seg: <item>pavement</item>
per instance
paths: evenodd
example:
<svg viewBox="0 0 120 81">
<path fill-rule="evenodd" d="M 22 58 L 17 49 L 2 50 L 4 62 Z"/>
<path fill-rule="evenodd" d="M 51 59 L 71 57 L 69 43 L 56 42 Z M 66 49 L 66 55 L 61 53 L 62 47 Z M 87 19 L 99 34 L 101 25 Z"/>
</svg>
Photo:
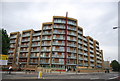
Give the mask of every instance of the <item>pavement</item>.
<svg viewBox="0 0 120 81">
<path fill-rule="evenodd" d="M 91 73 L 83 73 L 69 72 L 60 72 L 62 73 L 58 72 L 53 72 L 51 73 L 43 73 L 43 77 L 40 79 L 101 79 L 110 80 L 115 79 L 119 76 L 117 72 L 105 73 L 101 72 L 97 73 L 99 72 Z M 28 73 L 24 72 L 13 72 L 10 74 L 6 73 L 8 72 L 0 72 L 1 73 L 2 73 L 2 79 L 38 79 L 38 72 L 33 72 L 29 73 L 28 71 Z"/>
</svg>

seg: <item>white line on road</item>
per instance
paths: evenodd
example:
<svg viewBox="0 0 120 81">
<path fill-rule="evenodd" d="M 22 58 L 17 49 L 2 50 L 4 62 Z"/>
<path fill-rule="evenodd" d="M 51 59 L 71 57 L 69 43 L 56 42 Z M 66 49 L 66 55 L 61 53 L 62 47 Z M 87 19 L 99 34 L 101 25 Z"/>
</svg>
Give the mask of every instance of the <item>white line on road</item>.
<svg viewBox="0 0 120 81">
<path fill-rule="evenodd" d="M 114 79 L 120 77 L 118 76 L 114 77 L 108 79 Z"/>
</svg>

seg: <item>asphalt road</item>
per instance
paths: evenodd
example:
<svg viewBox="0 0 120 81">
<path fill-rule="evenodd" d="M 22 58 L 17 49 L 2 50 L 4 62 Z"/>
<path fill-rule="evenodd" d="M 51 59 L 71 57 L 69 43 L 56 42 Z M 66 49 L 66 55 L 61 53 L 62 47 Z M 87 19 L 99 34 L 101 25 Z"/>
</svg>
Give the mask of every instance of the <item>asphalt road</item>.
<svg viewBox="0 0 120 81">
<path fill-rule="evenodd" d="M 118 73 L 113 73 L 115 72 L 109 73 L 79 73 L 75 74 L 77 73 L 73 73 L 67 72 L 69 73 L 43 73 L 43 78 L 41 79 L 87 79 L 94 80 L 99 79 L 110 80 L 114 79 L 118 77 Z M 2 79 L 4 80 L 7 79 L 5 80 L 10 79 L 38 79 L 38 72 L 28 73 L 27 74 L 24 72 L 12 72 L 12 74 L 4 73 L 2 73 Z"/>
</svg>

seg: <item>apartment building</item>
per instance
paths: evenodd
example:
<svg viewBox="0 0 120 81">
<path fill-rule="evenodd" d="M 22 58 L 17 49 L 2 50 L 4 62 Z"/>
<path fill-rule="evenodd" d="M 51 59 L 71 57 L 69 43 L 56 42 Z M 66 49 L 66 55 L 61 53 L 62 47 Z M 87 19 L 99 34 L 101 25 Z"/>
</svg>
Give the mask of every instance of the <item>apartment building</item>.
<svg viewBox="0 0 120 81">
<path fill-rule="evenodd" d="M 10 33 L 10 44 L 11 42 L 9 53 L 9 64 L 11 65 L 15 65 L 21 64 L 21 67 L 25 67 L 27 65 L 40 66 L 44 67 L 63 68 L 75 68 L 76 66 L 83 67 L 98 68 L 102 68 L 103 66 L 103 52 L 101 49 L 100 51 L 99 42 L 93 39 L 92 37 L 83 35 L 83 28 L 78 26 L 78 22 L 77 19 L 67 17 L 59 16 L 53 16 L 53 18 L 52 22 L 43 23 L 42 26 L 42 30 L 34 31 L 33 29 L 22 31 L 22 33 L 18 32 L 14 32 Z"/>
</svg>

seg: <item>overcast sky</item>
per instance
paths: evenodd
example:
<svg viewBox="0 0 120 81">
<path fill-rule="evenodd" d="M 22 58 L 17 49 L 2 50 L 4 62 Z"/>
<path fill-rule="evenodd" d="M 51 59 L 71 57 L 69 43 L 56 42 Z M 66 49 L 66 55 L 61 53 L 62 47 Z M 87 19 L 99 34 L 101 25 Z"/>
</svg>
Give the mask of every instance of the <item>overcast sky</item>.
<svg viewBox="0 0 120 81">
<path fill-rule="evenodd" d="M 118 26 L 118 2 L 104 2 L 98 1 L 100 2 L 94 1 L 96 2 L 83 2 L 83 0 L 41 0 L 37 2 L 3 2 L 2 5 L 2 13 L 0 13 L 1 16 L 2 14 L 2 27 L 6 29 L 9 32 L 7 33 L 13 32 L 25 30 L 30 29 L 38 30 L 41 29 L 42 23 L 47 22 L 52 22 L 52 17 L 55 16 L 65 16 L 67 11 L 68 13 L 68 17 L 76 18 L 78 21 L 78 25 L 82 27 L 85 30 L 83 31 L 85 36 L 89 36 L 88 35 L 92 37 L 100 43 L 100 49 L 102 49 L 104 53 L 104 60 L 109 60 L 118 59 L 118 30 L 112 30 L 113 26 Z"/>
</svg>

